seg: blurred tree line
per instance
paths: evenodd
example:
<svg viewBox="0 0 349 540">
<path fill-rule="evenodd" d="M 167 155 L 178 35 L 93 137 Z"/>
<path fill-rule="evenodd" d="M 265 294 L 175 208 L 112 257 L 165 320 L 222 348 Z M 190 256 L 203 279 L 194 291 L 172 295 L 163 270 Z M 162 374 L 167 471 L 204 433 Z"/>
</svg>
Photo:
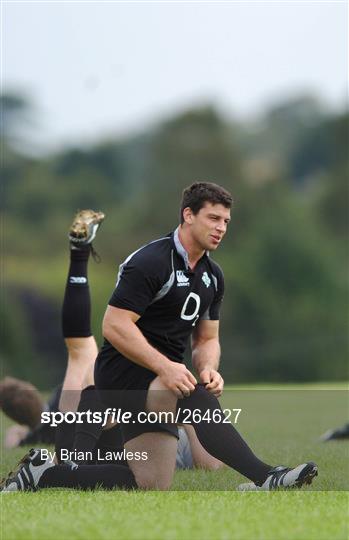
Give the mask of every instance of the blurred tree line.
<svg viewBox="0 0 349 540">
<path fill-rule="evenodd" d="M 22 96 L 1 95 L 2 210 L 4 229 L 4 252 L 6 259 L 1 309 L 4 373 L 29 379 L 45 389 L 60 380 L 65 368 L 65 353 L 60 333 L 60 309 L 67 267 L 67 230 L 76 210 L 90 207 L 105 211 L 107 217 L 95 246 L 103 257 L 102 265 L 89 264 L 93 301 L 93 328 L 100 341 L 101 318 L 115 281 L 118 265 L 129 253 L 142 244 L 175 228 L 178 221 L 178 207 L 182 189 L 197 179 L 219 182 L 232 192 L 235 201 L 230 229 L 223 246 L 213 257 L 224 267 L 226 292 L 222 316 L 222 373 L 227 382 L 339 380 L 347 377 L 348 329 L 348 292 L 347 285 L 348 243 L 348 111 L 338 114 L 329 113 L 313 96 L 303 96 L 273 105 L 261 118 L 246 122 L 228 122 L 211 106 L 189 110 L 127 139 L 108 140 L 89 148 L 69 148 L 54 155 L 34 159 L 21 150 L 20 128 L 32 107 Z"/>
</svg>

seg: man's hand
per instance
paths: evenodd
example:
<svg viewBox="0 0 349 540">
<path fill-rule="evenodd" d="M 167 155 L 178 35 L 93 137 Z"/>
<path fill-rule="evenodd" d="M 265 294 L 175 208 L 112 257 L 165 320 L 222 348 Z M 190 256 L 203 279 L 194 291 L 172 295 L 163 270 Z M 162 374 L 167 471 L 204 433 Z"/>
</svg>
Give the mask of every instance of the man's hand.
<svg viewBox="0 0 349 540">
<path fill-rule="evenodd" d="M 219 372 L 213 369 L 204 369 L 199 373 L 200 381 L 201 382 L 206 384 L 205 388 L 211 393 L 217 397 L 220 397 L 222 394 L 224 385 L 224 381 L 222 377 Z"/>
<path fill-rule="evenodd" d="M 190 393 L 194 391 L 197 381 L 190 371 L 186 367 L 185 365 L 180 363 L 174 362 L 169 360 L 164 366 L 158 374 L 160 379 L 165 386 L 174 393 L 179 399 L 190 395 Z"/>
</svg>

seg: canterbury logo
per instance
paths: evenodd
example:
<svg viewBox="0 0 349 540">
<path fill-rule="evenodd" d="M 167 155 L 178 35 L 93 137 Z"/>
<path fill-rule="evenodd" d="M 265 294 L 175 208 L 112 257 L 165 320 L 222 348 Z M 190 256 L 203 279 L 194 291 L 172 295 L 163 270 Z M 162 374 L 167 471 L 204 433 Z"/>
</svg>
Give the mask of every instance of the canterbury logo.
<svg viewBox="0 0 349 540">
<path fill-rule="evenodd" d="M 87 283 L 87 278 L 85 277 L 79 277 L 71 276 L 69 279 L 69 283 L 72 284 L 83 284 Z"/>
<path fill-rule="evenodd" d="M 177 282 L 177 286 L 190 286 L 189 279 L 189 278 L 185 276 L 183 271 L 179 270 L 177 270 L 176 273 Z"/>
<path fill-rule="evenodd" d="M 208 289 L 209 285 L 210 287 L 211 281 L 211 280 L 207 273 L 208 272 L 204 272 L 202 276 L 202 280 Z"/>
</svg>

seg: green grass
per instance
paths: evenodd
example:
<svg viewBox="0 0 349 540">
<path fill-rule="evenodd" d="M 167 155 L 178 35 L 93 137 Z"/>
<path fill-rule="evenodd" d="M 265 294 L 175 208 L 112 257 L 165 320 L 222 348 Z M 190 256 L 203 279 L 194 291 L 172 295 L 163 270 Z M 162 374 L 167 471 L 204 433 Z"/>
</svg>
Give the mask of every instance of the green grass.
<svg viewBox="0 0 349 540">
<path fill-rule="evenodd" d="M 9 494 L 2 497 L 3 538 L 9 540 L 22 540 L 94 539 L 117 539 L 121 540 L 144 539 L 190 539 L 287 540 L 291 539 L 308 540 L 338 540 L 347 538 L 347 497 L 345 493 L 304 493 L 298 492 L 284 493 L 184 492 L 155 493 L 99 492 L 91 493 L 47 491 L 34 494 Z"/>
<path fill-rule="evenodd" d="M 321 390 L 317 387 L 308 390 L 286 386 L 282 389 L 243 391 L 235 389 L 225 393 L 223 407 L 242 407 L 237 427 L 260 457 L 272 464 L 285 463 L 294 465 L 310 458 L 319 464 L 319 475 L 311 486 L 298 491 L 265 493 L 239 493 L 234 489 L 243 478 L 235 472 L 227 469 L 216 472 L 182 471 L 175 473 L 172 492 L 136 492 L 112 491 L 82 492 L 63 490 L 47 490 L 36 493 L 7 494 L 1 497 L 1 539 L 47 540 L 74 539 L 116 539 L 123 540 L 170 539 L 275 540 L 348 539 L 348 456 L 349 442 L 319 443 L 319 435 L 329 428 L 339 425 L 347 420 L 347 393 L 331 386 L 329 390 Z M 3 452 L 1 467 L 3 473 L 7 472 L 23 454 L 24 449 Z"/>
</svg>

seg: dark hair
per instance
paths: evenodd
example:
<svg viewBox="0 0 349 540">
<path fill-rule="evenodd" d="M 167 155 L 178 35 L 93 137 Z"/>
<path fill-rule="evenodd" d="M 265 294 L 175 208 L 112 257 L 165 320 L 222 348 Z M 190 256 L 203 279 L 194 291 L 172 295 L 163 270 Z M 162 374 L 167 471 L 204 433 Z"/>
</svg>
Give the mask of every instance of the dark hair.
<svg viewBox="0 0 349 540">
<path fill-rule="evenodd" d="M 207 202 L 214 204 L 221 204 L 227 208 L 231 208 L 233 201 L 231 194 L 222 187 L 214 183 L 206 182 L 196 182 L 183 190 L 180 212 L 180 222 L 182 225 L 184 221 L 183 214 L 183 210 L 188 207 L 192 210 L 192 212 L 196 215 L 205 204 Z"/>
<path fill-rule="evenodd" d="M 44 408 L 44 403 L 37 389 L 30 383 L 10 377 L 6 377 L 0 381 L 0 406 L 6 415 L 19 424 L 26 425 L 33 429 L 40 423 L 41 413 Z"/>
</svg>

